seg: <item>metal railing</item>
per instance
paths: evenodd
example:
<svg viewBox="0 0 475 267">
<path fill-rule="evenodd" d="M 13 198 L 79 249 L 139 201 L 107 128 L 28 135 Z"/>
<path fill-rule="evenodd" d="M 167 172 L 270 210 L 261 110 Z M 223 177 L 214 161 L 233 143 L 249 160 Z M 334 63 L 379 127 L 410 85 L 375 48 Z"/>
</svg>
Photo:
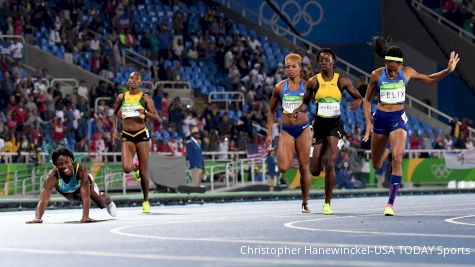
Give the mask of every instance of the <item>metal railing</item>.
<svg viewBox="0 0 475 267">
<path fill-rule="evenodd" d="M 26 43 L 23 36 L 19 35 L 0 35 L 0 38 L 3 39 L 3 38 L 10 39 L 20 39 L 23 44 L 25 44 Z"/>
<path fill-rule="evenodd" d="M 458 152 L 469 151 L 471 150 L 463 149 L 454 149 L 450 150 L 440 149 L 409 149 L 405 150 L 405 158 L 417 158 L 423 153 L 429 154 L 431 158 L 442 158 L 444 157 L 444 153 L 451 152 Z M 365 158 L 368 160 L 370 159 L 371 151 L 369 150 L 363 150 L 359 149 L 361 150 L 356 150 L 365 154 Z"/>
<path fill-rule="evenodd" d="M 436 19 L 439 24 L 444 25 L 450 28 L 458 33 L 459 37 L 463 38 L 461 39 L 472 41 L 470 42 L 475 43 L 475 35 L 458 26 L 433 10 L 430 8 L 425 6 L 422 2 L 422 0 L 412 0 L 412 6 L 417 9 L 417 10 L 422 11 Z"/>
<path fill-rule="evenodd" d="M 158 88 L 159 86 L 163 89 L 178 89 L 191 90 L 192 88 L 190 84 L 186 81 L 159 81 L 155 83 L 155 87 L 153 88 Z"/>
<path fill-rule="evenodd" d="M 122 57 L 123 65 L 125 65 L 126 59 L 127 59 L 143 67 L 148 69 L 151 65 L 152 67 L 152 63 L 150 59 L 136 52 L 131 49 L 122 49 Z"/>
<path fill-rule="evenodd" d="M 226 106 L 226 111 L 228 111 L 228 106 L 230 102 L 241 102 L 243 107 L 245 104 L 245 97 L 243 93 L 241 92 L 223 92 L 213 91 L 215 92 L 210 92 L 208 96 L 208 101 L 209 103 L 216 102 L 225 102 Z M 233 97 L 237 96 L 237 98 Z"/>
<path fill-rule="evenodd" d="M 279 25 L 273 23 L 269 20 L 263 17 L 234 0 L 213 0 L 234 11 L 236 10 L 230 7 L 236 7 L 241 9 L 240 15 L 253 21 L 258 21 L 258 25 L 261 27 L 267 26 L 266 27 L 271 29 L 274 27 L 280 31 L 285 33 L 291 37 L 291 40 L 294 45 L 299 45 L 302 43 L 313 49 L 320 50 L 321 48 L 307 40 L 298 36 L 289 30 Z M 412 103 L 416 103 L 422 108 L 416 108 L 428 116 L 437 119 L 439 119 L 433 115 L 435 114 L 450 120 L 451 116 L 420 101 L 414 97 L 406 93 L 406 101 L 410 107 L 414 107 Z M 343 66 L 342 68 L 346 73 L 351 75 L 354 72 L 365 77 L 365 82 L 369 83 L 370 74 L 363 70 L 340 58 L 339 57 L 338 63 Z M 470 127 L 469 128 L 471 138 L 475 136 L 475 129 Z M 422 5 L 418 5 L 425 9 L 429 9 Z M 419 1 L 413 0 L 413 3 Z M 436 14 L 433 10 L 428 10 L 431 11 Z M 448 23 L 451 23 L 447 20 Z"/>
</svg>

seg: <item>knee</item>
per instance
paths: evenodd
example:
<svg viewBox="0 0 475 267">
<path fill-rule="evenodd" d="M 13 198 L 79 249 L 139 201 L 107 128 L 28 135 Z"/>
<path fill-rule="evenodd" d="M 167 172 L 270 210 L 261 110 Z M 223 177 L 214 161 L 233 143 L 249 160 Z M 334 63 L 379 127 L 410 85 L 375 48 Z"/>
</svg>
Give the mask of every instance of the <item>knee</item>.
<svg viewBox="0 0 475 267">
<path fill-rule="evenodd" d="M 325 164 L 325 173 L 328 174 L 335 171 L 335 164 L 336 163 L 333 162 Z"/>
<path fill-rule="evenodd" d="M 123 170 L 125 173 L 129 173 L 133 171 L 134 171 L 134 169 L 133 165 L 123 165 Z"/>
<path fill-rule="evenodd" d="M 310 173 L 308 165 L 303 165 L 305 166 L 299 166 L 299 170 L 302 176 L 307 175 Z"/>
<path fill-rule="evenodd" d="M 289 168 L 288 164 L 282 164 L 284 163 L 279 164 L 278 162 L 277 167 L 278 169 L 279 167 L 279 172 L 283 173 L 287 171 Z"/>
<path fill-rule="evenodd" d="M 400 167 L 402 164 L 402 155 L 403 157 L 402 153 L 397 153 L 399 154 L 393 154 L 392 162 L 392 166 L 393 168 Z"/>
<path fill-rule="evenodd" d="M 321 172 L 321 166 L 312 166 L 310 169 L 311 174 L 314 176 L 319 176 Z"/>
<path fill-rule="evenodd" d="M 382 166 L 382 161 L 373 161 L 373 168 L 376 169 L 380 169 Z"/>
</svg>

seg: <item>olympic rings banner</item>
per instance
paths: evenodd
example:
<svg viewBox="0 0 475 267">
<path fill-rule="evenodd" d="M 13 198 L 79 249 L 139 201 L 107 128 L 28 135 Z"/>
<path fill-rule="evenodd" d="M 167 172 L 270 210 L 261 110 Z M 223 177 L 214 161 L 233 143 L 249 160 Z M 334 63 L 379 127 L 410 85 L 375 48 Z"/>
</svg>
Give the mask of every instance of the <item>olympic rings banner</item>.
<svg viewBox="0 0 475 267">
<path fill-rule="evenodd" d="M 340 0 L 336 1 L 322 0 L 270 0 L 282 14 L 304 38 L 317 44 L 358 44 L 368 42 L 372 36 L 377 35 L 380 31 L 380 1 L 368 0 Z M 257 13 L 257 17 L 253 15 L 247 17 L 257 22 L 258 17 L 263 17 L 269 21 L 263 24 L 280 36 L 285 36 L 288 34 L 275 26 L 278 25 L 290 30 L 280 15 L 269 5 L 268 1 L 242 0 L 238 3 L 245 7 L 248 11 Z M 242 14 L 242 8 L 238 5 L 230 5 L 230 8 L 239 14 Z"/>
<path fill-rule="evenodd" d="M 475 167 L 462 169 L 458 168 L 449 168 L 445 159 L 435 158 L 417 158 L 413 159 L 403 159 L 402 165 L 403 171 L 403 182 L 424 183 L 447 183 L 452 180 L 459 180 L 475 181 Z M 371 163 L 369 182 L 375 183 L 374 170 Z"/>
<path fill-rule="evenodd" d="M 444 153 L 445 163 L 446 168 L 451 169 L 468 169 L 475 168 L 475 151 L 461 151 L 463 152 L 453 153 Z"/>
</svg>

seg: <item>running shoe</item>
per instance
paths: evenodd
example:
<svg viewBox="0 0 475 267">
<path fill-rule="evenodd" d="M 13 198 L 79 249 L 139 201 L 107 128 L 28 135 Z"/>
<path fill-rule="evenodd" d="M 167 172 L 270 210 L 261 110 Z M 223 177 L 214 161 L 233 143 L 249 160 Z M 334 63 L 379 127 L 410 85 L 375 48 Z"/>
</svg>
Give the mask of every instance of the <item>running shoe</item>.
<svg viewBox="0 0 475 267">
<path fill-rule="evenodd" d="M 107 204 L 106 208 L 108 212 L 112 217 L 116 217 L 116 206 L 114 202 L 112 201 L 108 204 Z"/>
<path fill-rule="evenodd" d="M 135 180 L 135 181 L 139 183 L 141 180 L 139 169 L 139 163 L 138 161 L 134 161 L 133 166 L 134 164 L 134 171 L 132 173 L 133 177 Z"/>
<path fill-rule="evenodd" d="M 330 205 L 330 203 L 324 203 L 323 208 L 323 214 L 326 215 L 332 215 L 333 213 L 333 211 Z"/>
<path fill-rule="evenodd" d="M 144 201 L 143 204 L 143 213 L 150 213 L 150 205 L 149 201 Z"/>
<path fill-rule="evenodd" d="M 393 207 L 393 205 L 389 204 L 388 203 L 384 211 L 384 215 L 387 216 L 394 216 L 395 214 Z"/>
<path fill-rule="evenodd" d="M 308 208 L 308 204 L 306 203 L 302 203 L 302 205 L 301 209 L 302 213 L 309 213 L 312 211 Z"/>
</svg>

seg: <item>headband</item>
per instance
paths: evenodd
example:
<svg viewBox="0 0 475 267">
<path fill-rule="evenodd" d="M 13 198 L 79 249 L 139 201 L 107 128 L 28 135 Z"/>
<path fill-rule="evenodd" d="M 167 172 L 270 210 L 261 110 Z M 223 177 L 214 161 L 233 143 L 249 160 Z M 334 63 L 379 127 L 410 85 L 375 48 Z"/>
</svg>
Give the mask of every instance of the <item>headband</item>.
<svg viewBox="0 0 475 267">
<path fill-rule="evenodd" d="M 392 61 L 394 61 L 403 62 L 403 58 L 398 57 L 386 56 L 385 55 L 385 60 Z"/>
</svg>

